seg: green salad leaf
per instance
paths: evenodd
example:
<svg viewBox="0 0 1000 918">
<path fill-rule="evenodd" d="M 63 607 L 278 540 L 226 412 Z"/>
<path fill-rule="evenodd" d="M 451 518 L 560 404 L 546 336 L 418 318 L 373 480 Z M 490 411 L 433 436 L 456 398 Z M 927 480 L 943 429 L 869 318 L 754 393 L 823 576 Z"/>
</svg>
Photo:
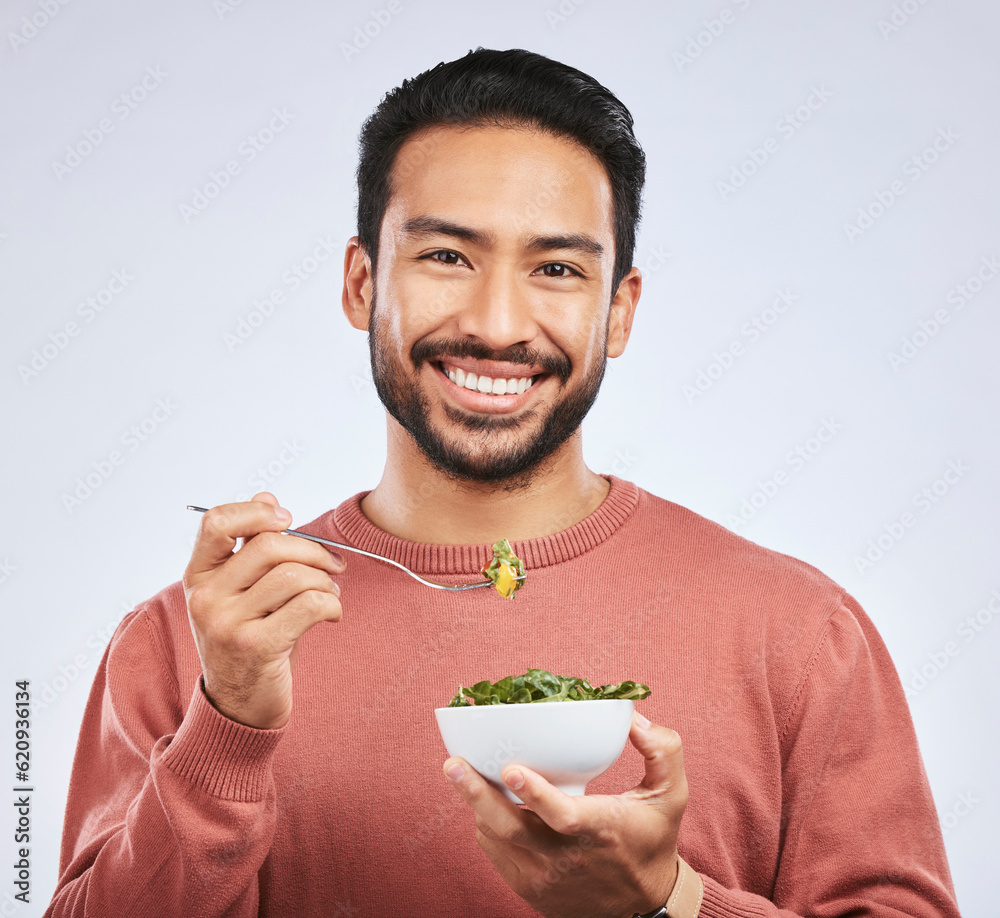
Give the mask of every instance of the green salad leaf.
<svg viewBox="0 0 1000 918">
<path fill-rule="evenodd" d="M 493 558 L 481 570 L 482 574 L 493 583 L 500 596 L 512 599 L 517 590 L 524 584 L 526 572 L 523 562 L 515 556 L 507 539 L 500 539 L 492 545 Z"/>
<path fill-rule="evenodd" d="M 540 669 L 530 669 L 523 675 L 506 677 L 495 683 L 485 680 L 470 687 L 459 686 L 459 691 L 449 702 L 448 707 L 595 700 L 625 699 L 640 700 L 649 696 L 651 692 L 648 686 L 631 681 L 625 681 L 617 684 L 594 687 L 585 679 L 555 675 L 548 671 Z"/>
</svg>

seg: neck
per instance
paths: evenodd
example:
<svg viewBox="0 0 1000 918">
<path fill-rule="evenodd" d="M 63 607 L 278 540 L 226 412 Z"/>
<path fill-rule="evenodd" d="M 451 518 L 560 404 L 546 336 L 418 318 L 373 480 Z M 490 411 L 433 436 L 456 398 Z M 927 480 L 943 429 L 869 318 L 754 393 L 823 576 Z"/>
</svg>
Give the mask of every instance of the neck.
<svg viewBox="0 0 1000 918">
<path fill-rule="evenodd" d="M 511 541 L 537 538 L 567 529 L 596 510 L 608 493 L 609 482 L 586 467 L 582 455 L 582 438 L 579 430 L 540 466 L 533 470 L 528 484 L 505 491 L 504 482 L 486 483 L 456 480 L 432 464 L 405 431 L 390 416 L 386 466 L 379 484 L 361 502 L 361 510 L 372 523 L 394 536 L 411 541 L 434 544 L 460 544 L 491 543 L 502 537 Z"/>
</svg>

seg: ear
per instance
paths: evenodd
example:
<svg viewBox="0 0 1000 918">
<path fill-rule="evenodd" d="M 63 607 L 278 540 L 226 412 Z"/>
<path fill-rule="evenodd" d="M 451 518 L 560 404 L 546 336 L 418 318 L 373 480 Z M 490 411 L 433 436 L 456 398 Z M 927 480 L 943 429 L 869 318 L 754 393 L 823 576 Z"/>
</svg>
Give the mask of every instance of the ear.
<svg viewBox="0 0 1000 918">
<path fill-rule="evenodd" d="M 357 236 L 352 236 L 347 244 L 344 265 L 344 284 L 342 296 L 342 305 L 345 314 L 352 327 L 368 332 L 370 319 L 370 307 L 372 295 L 372 279 L 370 261 L 366 252 L 360 244 Z"/>
<path fill-rule="evenodd" d="M 608 357 L 618 357 L 622 354 L 629 339 L 635 310 L 641 293 L 641 272 L 634 265 L 621 281 L 610 308 L 608 331 Z"/>
</svg>

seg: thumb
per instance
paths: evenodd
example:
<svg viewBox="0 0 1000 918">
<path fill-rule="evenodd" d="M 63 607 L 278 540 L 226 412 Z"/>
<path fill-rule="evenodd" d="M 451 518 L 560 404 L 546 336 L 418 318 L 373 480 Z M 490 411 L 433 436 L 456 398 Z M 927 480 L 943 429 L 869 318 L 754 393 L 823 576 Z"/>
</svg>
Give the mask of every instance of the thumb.
<svg viewBox="0 0 1000 918">
<path fill-rule="evenodd" d="M 286 510 L 284 520 L 277 515 L 278 501 L 270 492 L 261 492 L 255 496 L 263 499 L 249 502 L 238 502 L 209 509 L 202 518 L 189 563 L 182 578 L 186 591 L 205 580 L 219 567 L 231 558 L 239 540 L 245 545 L 256 535 L 262 532 L 286 529 L 291 520 Z"/>
<path fill-rule="evenodd" d="M 267 503 L 275 507 L 280 506 L 278 499 L 271 492 L 263 491 L 256 494 L 250 499 L 253 501 L 257 501 Z"/>
<path fill-rule="evenodd" d="M 680 804 L 682 809 L 686 804 L 688 792 L 684 767 L 681 738 L 677 732 L 664 726 L 651 723 L 647 718 L 636 712 L 633 716 L 629 737 L 632 744 L 645 758 L 645 774 L 642 781 L 632 792 L 645 797 L 652 792 L 669 796 L 674 806 Z"/>
<path fill-rule="evenodd" d="M 263 503 L 275 508 L 280 507 L 280 503 L 276 496 L 267 491 L 256 493 L 250 500 L 256 502 Z M 240 541 L 242 546 L 246 546 L 255 537 L 255 533 L 250 535 L 241 537 Z"/>
</svg>

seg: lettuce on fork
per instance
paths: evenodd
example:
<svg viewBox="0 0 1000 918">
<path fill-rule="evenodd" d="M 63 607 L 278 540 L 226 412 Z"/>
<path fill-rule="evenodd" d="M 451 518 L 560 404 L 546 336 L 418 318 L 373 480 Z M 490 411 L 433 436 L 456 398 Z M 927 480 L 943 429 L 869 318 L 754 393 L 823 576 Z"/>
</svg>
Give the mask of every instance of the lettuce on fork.
<svg viewBox="0 0 1000 918">
<path fill-rule="evenodd" d="M 585 679 L 555 675 L 548 671 L 540 669 L 530 669 L 523 675 L 513 677 L 508 676 L 495 683 L 485 680 L 470 687 L 459 686 L 459 692 L 449 702 L 448 707 L 529 703 L 622 699 L 642 700 L 652 694 L 648 686 L 631 681 L 625 681 L 617 684 L 594 687 Z"/>
<path fill-rule="evenodd" d="M 488 579 L 492 581 L 501 597 L 512 599 L 514 594 L 523 585 L 526 572 L 523 562 L 514 555 L 507 539 L 500 539 L 492 545 L 493 557 L 490 562 L 481 569 L 481 573 Z"/>
</svg>

